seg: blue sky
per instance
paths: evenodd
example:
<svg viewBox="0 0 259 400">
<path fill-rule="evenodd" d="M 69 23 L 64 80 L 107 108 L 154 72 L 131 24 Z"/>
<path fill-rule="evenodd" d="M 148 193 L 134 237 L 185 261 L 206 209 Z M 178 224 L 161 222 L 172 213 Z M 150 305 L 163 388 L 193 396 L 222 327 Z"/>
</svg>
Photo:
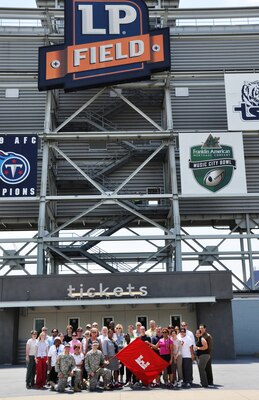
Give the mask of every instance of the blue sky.
<svg viewBox="0 0 259 400">
<path fill-rule="evenodd" d="M 255 6 L 259 6 L 259 0 L 180 0 L 180 6 L 186 8 L 210 7 L 228 7 Z M 0 0 L 0 7 L 35 7 L 35 0 Z"/>
</svg>

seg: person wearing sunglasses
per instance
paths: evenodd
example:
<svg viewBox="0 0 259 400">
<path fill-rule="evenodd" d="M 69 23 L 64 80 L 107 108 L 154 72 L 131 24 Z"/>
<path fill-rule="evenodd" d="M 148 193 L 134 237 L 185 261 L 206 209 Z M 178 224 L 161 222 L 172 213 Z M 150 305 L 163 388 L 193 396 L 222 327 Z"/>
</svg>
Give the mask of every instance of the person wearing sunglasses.
<svg viewBox="0 0 259 400">
<path fill-rule="evenodd" d="M 77 341 L 78 339 L 81 343 L 84 337 L 83 336 L 83 329 L 82 327 L 78 327 L 76 331 L 77 335 Z"/>
<path fill-rule="evenodd" d="M 78 333 L 74 332 L 72 334 L 72 339 L 69 343 L 70 347 L 70 354 L 73 354 L 74 352 L 74 346 L 77 345 L 80 347 L 80 352 L 82 352 L 82 344 L 77 338 L 77 334 Z"/>
<path fill-rule="evenodd" d="M 198 329 L 195 334 L 196 338 L 197 338 L 196 343 L 194 347 L 194 351 L 196 352 L 196 356 L 198 367 L 200 378 L 201 386 L 207 388 L 208 386 L 208 381 L 206 371 L 206 366 L 210 358 L 210 356 L 208 348 L 208 344 L 207 342 L 202 335 L 201 331 Z"/>
<path fill-rule="evenodd" d="M 159 354 L 165 361 L 169 363 L 168 367 L 167 368 L 163 373 L 163 377 L 164 381 L 168 388 L 173 388 L 173 374 L 172 370 L 173 354 L 173 350 L 174 346 L 173 341 L 169 336 L 169 332 L 168 328 L 163 328 L 162 331 L 162 338 L 158 341 L 156 345 L 151 345 L 151 346 L 154 350 L 158 349 L 159 350 Z M 169 383 L 168 380 L 168 376 L 169 378 Z"/>
<path fill-rule="evenodd" d="M 48 345 L 49 349 L 52 345 L 54 345 L 55 338 L 59 336 L 58 335 L 59 332 L 57 328 L 53 328 L 51 331 L 51 336 L 49 336 L 47 340 L 48 341 Z"/>
<path fill-rule="evenodd" d="M 193 372 L 193 362 L 195 358 L 192 339 L 188 336 L 186 334 L 186 329 L 181 327 L 180 330 L 182 349 L 182 359 L 183 377 L 184 387 L 188 388 L 192 388 L 191 387 Z"/>
</svg>

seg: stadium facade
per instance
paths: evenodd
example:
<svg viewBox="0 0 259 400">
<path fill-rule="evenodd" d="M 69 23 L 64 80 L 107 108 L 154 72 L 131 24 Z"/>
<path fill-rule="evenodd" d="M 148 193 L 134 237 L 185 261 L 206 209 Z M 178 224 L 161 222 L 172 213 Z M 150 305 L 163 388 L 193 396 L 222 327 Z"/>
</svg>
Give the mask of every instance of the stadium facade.
<svg viewBox="0 0 259 400">
<path fill-rule="evenodd" d="M 162 326 L 187 320 L 193 331 L 200 322 L 206 323 L 215 340 L 215 358 L 232 358 L 247 351 L 234 345 L 236 321 L 250 315 L 251 300 L 256 309 L 257 289 L 254 271 L 258 261 L 259 185 L 258 153 L 259 147 L 259 8 L 207 9 L 179 9 L 178 1 L 148 1 L 150 37 L 169 29 L 171 68 L 163 68 L 158 55 L 165 42 L 152 42 L 153 61 L 140 61 L 152 76 L 134 75 L 133 67 L 125 67 L 122 83 L 114 77 L 117 65 L 87 76 L 77 68 L 86 61 L 87 51 L 91 56 L 89 64 L 97 63 L 95 46 L 85 49 L 80 41 L 69 45 L 74 52 L 74 66 L 68 65 L 65 73 L 58 57 L 70 35 L 65 31 L 63 2 L 38 0 L 36 9 L 0 8 L 0 133 L 1 155 L 0 186 L 1 278 L 0 318 L 5 346 L 0 355 L 0 363 L 15 363 L 23 360 L 22 348 L 30 330 L 45 325 L 62 329 L 70 322 L 76 326 L 97 320 L 100 326 L 112 319 L 126 326 L 139 320 L 146 325 L 153 318 Z M 38 90 L 38 66 L 42 75 L 47 67 L 38 56 L 39 48 L 51 49 L 55 49 L 55 58 L 51 59 L 49 81 Z M 111 43 L 99 50 L 100 62 L 122 61 L 128 56 L 115 38 L 113 43 L 115 55 L 112 60 Z M 142 37 L 138 31 L 129 45 L 129 57 L 144 55 Z M 126 9 L 125 15 L 117 14 L 117 21 L 130 25 L 135 16 Z M 99 35 L 108 30 L 94 22 L 88 32 Z M 251 354 L 257 351 L 255 340 L 249 337 Z M 222 322 L 228 333 L 227 337 L 222 335 Z M 80 78 L 84 83 L 84 89 L 80 90 Z M 233 306 L 244 299 L 241 307 Z"/>
</svg>

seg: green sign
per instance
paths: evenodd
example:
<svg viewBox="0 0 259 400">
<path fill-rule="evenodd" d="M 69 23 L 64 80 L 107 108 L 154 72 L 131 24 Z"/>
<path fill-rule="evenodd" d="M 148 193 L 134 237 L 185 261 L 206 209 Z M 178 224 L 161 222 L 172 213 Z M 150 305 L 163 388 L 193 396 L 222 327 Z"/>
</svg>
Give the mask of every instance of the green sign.
<svg viewBox="0 0 259 400">
<path fill-rule="evenodd" d="M 236 167 L 236 162 L 233 158 L 233 150 L 231 146 L 221 145 L 218 143 L 220 138 L 209 135 L 204 144 L 191 147 L 190 152 L 189 168 L 192 169 L 195 178 L 198 183 L 205 188 L 213 192 L 216 192 L 226 186 L 230 181 L 233 175 L 233 171 Z"/>
</svg>

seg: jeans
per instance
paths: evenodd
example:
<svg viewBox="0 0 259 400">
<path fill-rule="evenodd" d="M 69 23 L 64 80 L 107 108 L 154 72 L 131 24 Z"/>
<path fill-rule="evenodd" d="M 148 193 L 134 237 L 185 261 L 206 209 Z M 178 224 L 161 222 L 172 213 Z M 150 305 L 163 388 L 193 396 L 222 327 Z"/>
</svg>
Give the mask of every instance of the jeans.
<svg viewBox="0 0 259 400">
<path fill-rule="evenodd" d="M 29 360 L 27 365 L 26 380 L 26 385 L 29 386 L 33 386 L 35 382 L 36 369 L 35 356 L 29 356 Z"/>
<path fill-rule="evenodd" d="M 201 383 L 202 386 L 204 387 L 208 387 L 208 382 L 206 370 L 206 366 L 210 358 L 210 355 L 208 354 L 201 354 L 198 358 L 198 366 Z"/>
</svg>

